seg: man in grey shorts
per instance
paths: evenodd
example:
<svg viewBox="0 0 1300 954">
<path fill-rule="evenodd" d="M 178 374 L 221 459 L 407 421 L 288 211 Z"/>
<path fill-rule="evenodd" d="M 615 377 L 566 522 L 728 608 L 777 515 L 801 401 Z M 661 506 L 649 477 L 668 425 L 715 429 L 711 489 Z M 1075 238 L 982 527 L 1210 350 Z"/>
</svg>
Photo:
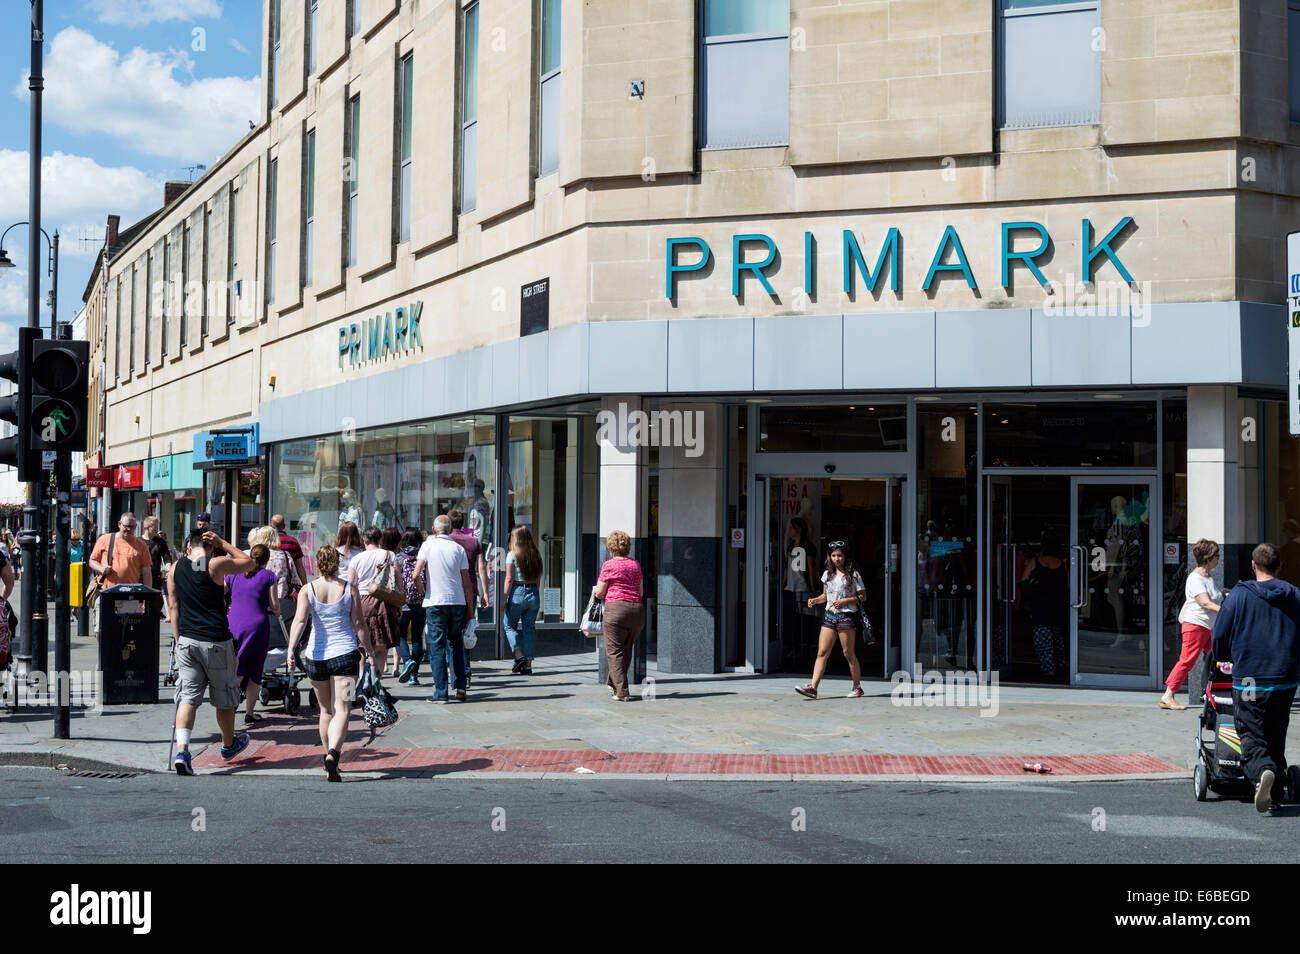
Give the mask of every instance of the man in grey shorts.
<svg viewBox="0 0 1300 954">
<path fill-rule="evenodd" d="M 256 569 L 254 560 L 212 532 L 196 531 L 187 539 L 184 558 L 175 561 L 168 576 L 168 617 L 173 629 L 179 678 L 179 696 L 175 725 L 177 749 L 173 767 L 179 775 L 195 775 L 188 746 L 198 707 L 207 688 L 222 736 L 221 759 L 228 760 L 239 754 L 250 743 L 248 733 L 234 733 L 235 713 L 239 700 L 236 651 L 228 625 L 223 584 L 227 576 Z"/>
</svg>

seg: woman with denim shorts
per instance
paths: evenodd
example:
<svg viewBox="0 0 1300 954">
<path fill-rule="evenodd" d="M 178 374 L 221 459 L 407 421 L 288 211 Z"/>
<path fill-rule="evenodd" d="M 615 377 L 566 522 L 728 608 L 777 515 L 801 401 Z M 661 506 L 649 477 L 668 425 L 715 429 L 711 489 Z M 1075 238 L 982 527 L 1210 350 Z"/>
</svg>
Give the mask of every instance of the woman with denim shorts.
<svg viewBox="0 0 1300 954">
<path fill-rule="evenodd" d="M 290 660 L 310 617 L 311 635 L 301 661 L 314 690 L 320 710 L 319 733 L 324 750 L 324 766 L 329 782 L 340 782 L 338 766 L 347 731 L 363 649 L 372 666 L 376 661 L 362 612 L 360 596 L 355 580 L 347 582 L 339 578 L 339 555 L 335 547 L 325 546 L 317 550 L 316 561 L 319 577 L 301 591 L 290 637 L 289 654 Z"/>
<path fill-rule="evenodd" d="M 808 698 L 817 699 L 818 687 L 837 638 L 849 665 L 853 686 L 848 696 L 852 698 L 862 697 L 860 665 L 855 651 L 856 633 L 860 617 L 860 602 L 866 598 L 863 580 L 843 541 L 832 541 L 828 546 L 828 554 L 821 579 L 824 587 L 822 594 L 807 601 L 809 607 L 825 603 L 826 609 L 819 635 L 819 646 L 812 679 L 808 685 L 796 687 L 796 692 Z"/>
</svg>

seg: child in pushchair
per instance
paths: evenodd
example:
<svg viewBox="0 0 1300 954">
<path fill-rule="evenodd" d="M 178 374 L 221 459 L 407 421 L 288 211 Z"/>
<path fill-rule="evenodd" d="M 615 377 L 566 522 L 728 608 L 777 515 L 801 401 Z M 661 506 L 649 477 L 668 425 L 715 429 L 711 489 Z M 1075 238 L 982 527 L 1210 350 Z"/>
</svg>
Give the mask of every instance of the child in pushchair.
<svg viewBox="0 0 1300 954">
<path fill-rule="evenodd" d="M 265 661 L 259 701 L 264 707 L 274 703 L 283 702 L 288 715 L 296 715 L 300 710 L 302 701 L 298 683 L 307 676 L 301 664 L 301 654 L 306 642 L 301 642 L 295 651 L 293 660 L 288 660 L 288 639 L 283 620 L 273 613 L 275 620 L 272 626 L 272 642 Z M 309 689 L 309 703 L 315 707 L 314 693 Z"/>
<path fill-rule="evenodd" d="M 1193 775 L 1196 800 L 1205 801 L 1210 790 L 1222 796 L 1237 794 L 1247 798 L 1254 791 L 1243 770 L 1242 749 L 1235 722 L 1231 663 L 1213 663 L 1206 657 L 1209 674 L 1204 692 L 1203 706 L 1198 718 L 1196 741 L 1196 763 Z M 1300 802 L 1300 764 L 1288 767 L 1286 783 L 1288 802 Z"/>
</svg>

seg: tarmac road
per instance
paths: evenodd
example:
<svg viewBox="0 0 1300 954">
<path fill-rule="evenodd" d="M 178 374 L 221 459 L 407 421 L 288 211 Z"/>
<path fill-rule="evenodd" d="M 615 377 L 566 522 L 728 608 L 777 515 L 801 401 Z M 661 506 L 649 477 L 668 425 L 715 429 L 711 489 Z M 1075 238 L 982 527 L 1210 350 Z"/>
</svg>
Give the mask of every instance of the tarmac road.
<svg viewBox="0 0 1300 954">
<path fill-rule="evenodd" d="M 395 861 L 400 862 L 836 862 L 1189 863 L 1294 862 L 1300 852 L 1300 805 L 1262 816 L 1245 800 L 1194 801 L 1191 781 L 1061 782 L 1049 779 L 961 784 L 854 782 L 655 782 L 586 777 L 556 780 L 458 778 L 437 780 L 354 775 L 338 786 L 313 777 L 144 775 L 120 780 L 71 776 L 46 768 L 0 768 L 0 856 L 10 863 Z"/>
</svg>

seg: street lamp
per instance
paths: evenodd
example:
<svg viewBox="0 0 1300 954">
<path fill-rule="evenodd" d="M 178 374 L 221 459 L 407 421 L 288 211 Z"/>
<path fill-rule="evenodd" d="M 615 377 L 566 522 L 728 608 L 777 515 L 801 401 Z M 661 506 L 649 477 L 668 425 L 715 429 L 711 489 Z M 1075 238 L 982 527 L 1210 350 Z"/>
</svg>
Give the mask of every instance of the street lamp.
<svg viewBox="0 0 1300 954">
<path fill-rule="evenodd" d="M 48 247 L 47 269 L 46 274 L 51 277 L 53 281 L 50 300 L 51 310 L 51 330 L 50 335 L 52 339 L 57 338 L 57 287 L 59 234 L 56 229 L 52 240 L 46 231 L 41 227 L 40 232 L 45 239 Z M 12 268 L 16 265 L 9 257 L 4 245 L 5 238 L 12 229 L 29 224 L 28 222 L 18 222 L 8 227 L 0 235 L 0 268 Z"/>
</svg>

